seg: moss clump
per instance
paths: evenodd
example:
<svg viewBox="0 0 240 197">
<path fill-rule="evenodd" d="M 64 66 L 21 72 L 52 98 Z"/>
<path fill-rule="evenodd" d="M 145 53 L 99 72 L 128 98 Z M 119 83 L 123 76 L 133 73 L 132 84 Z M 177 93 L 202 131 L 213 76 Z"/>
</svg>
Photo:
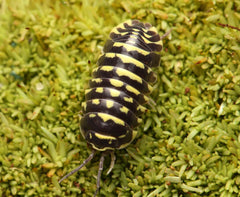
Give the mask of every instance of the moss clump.
<svg viewBox="0 0 240 197">
<path fill-rule="evenodd" d="M 171 35 L 164 40 L 161 66 L 154 71 L 160 76 L 152 96 L 157 105 L 144 116 L 144 123 L 138 128 L 139 134 L 136 140 L 126 150 L 116 151 L 117 161 L 112 173 L 108 177 L 103 174 L 100 195 L 109 196 L 239 196 L 240 174 L 239 168 L 240 152 L 240 137 L 239 133 L 240 115 L 240 14 L 240 4 L 238 0 L 213 2 L 188 0 L 168 1 L 133 0 L 93 1 L 84 0 L 56 1 L 33 1 L 21 0 L 17 2 L 0 0 L 0 161 L 0 196 L 92 196 L 96 187 L 96 178 L 98 167 L 98 158 L 59 186 L 57 181 L 66 173 L 81 163 L 89 153 L 85 142 L 80 136 L 78 124 L 78 115 L 81 110 L 81 103 L 84 99 L 84 93 L 93 68 L 110 31 L 113 27 L 127 19 L 136 19 L 154 24 L 162 35 L 172 27 Z"/>
</svg>

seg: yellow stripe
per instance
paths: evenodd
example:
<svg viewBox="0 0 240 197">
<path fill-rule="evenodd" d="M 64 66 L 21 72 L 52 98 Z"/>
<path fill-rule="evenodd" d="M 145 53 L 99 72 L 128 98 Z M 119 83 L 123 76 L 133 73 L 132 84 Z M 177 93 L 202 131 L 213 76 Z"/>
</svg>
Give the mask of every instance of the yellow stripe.
<svg viewBox="0 0 240 197">
<path fill-rule="evenodd" d="M 82 104 L 81 105 L 84 110 L 86 110 L 86 102 L 82 102 Z"/>
<path fill-rule="evenodd" d="M 152 69 L 149 67 L 148 66 L 147 72 L 148 74 L 152 72 Z"/>
<path fill-rule="evenodd" d="M 125 126 L 125 125 L 124 121 L 114 116 L 104 113 L 97 113 L 98 117 L 99 117 L 105 122 L 109 120 L 111 120 L 115 123 L 119 125 Z"/>
<path fill-rule="evenodd" d="M 111 34 L 112 33 L 124 35 L 125 35 L 129 32 L 121 32 L 121 33 L 116 29 L 120 27 L 119 26 L 115 27 L 111 30 Z M 124 28 L 126 27 L 121 27 Z"/>
<path fill-rule="evenodd" d="M 116 149 L 112 147 L 108 147 L 100 148 L 96 147 L 93 143 L 90 143 L 93 149 L 100 151 L 112 150 Z"/>
<path fill-rule="evenodd" d="M 120 32 L 116 29 L 119 29 L 117 28 L 126 29 L 124 26 L 124 24 L 128 24 L 129 26 L 133 26 L 131 19 L 129 22 L 129 20 L 125 22 L 120 24 L 117 26 L 113 28 L 111 32 L 118 34 L 124 35 L 125 34 L 129 32 L 124 33 L 126 32 Z M 150 31 L 152 31 L 156 33 L 154 34 L 158 34 L 158 32 L 156 28 L 157 27 L 152 26 L 149 28 L 142 28 L 143 33 L 144 31 L 144 36 L 148 38 L 150 38 L 154 35 L 148 35 L 147 32 Z M 133 29 L 138 32 L 141 30 L 134 28 Z M 134 31 L 133 33 L 135 33 Z"/>
<path fill-rule="evenodd" d="M 154 35 L 151 35 L 147 34 L 147 32 L 148 30 L 144 28 L 144 33 L 143 31 L 144 37 L 148 38 L 148 39 L 152 37 Z M 141 30 L 134 28 L 132 29 L 136 32 L 132 32 L 132 34 L 137 35 L 139 35 L 139 33 Z M 156 34 L 158 34 L 157 31 Z M 141 37 L 143 36 L 141 35 L 140 35 Z"/>
<path fill-rule="evenodd" d="M 113 46 L 116 47 L 124 47 L 128 52 L 131 51 L 136 51 L 144 55 L 145 56 L 149 55 L 150 53 L 151 52 L 147 51 L 135 46 L 127 44 L 128 43 L 115 42 Z"/>
<path fill-rule="evenodd" d="M 126 143 L 121 145 L 118 149 L 122 149 L 128 146 L 135 138 L 137 134 L 137 131 L 133 130 L 132 133 L 132 137 L 130 142 Z"/>
<path fill-rule="evenodd" d="M 128 20 L 127 20 L 124 22 L 120 24 L 113 29 L 115 29 L 119 28 L 126 29 L 124 26 L 124 24 L 126 24 L 130 26 L 133 26 L 132 20 L 130 19 Z M 146 34 L 147 31 L 154 31 L 157 35 L 158 32 L 156 28 L 157 27 L 152 26 L 149 28 L 142 28 L 142 32 L 143 30 Z M 139 31 L 138 28 L 137 30 Z"/>
<path fill-rule="evenodd" d="M 159 42 L 154 42 L 150 41 L 146 38 L 143 36 L 140 37 L 143 39 L 144 43 L 149 44 L 157 44 Z"/>
<path fill-rule="evenodd" d="M 152 36 L 145 34 L 144 33 L 145 37 L 143 36 L 141 36 L 141 37 L 146 44 L 153 44 L 161 46 L 163 46 L 163 41 L 161 39 L 158 41 L 153 42 L 147 39 L 147 38 L 151 38 Z M 136 41 L 135 41 L 137 38 L 137 36 L 133 34 L 129 36 L 129 38 L 133 38 L 132 40 L 130 39 L 126 42 L 133 44 L 134 45 Z M 119 34 L 122 36 L 123 36 L 127 33 L 124 32 L 124 33 L 117 32 L 119 31 L 114 31 L 114 33 Z"/>
<path fill-rule="evenodd" d="M 133 103 L 133 98 L 129 97 L 128 99 L 128 97 L 124 97 L 124 100 L 127 102 Z"/>
<path fill-rule="evenodd" d="M 151 26 L 148 30 L 148 31 L 152 31 L 156 33 L 157 35 L 158 33 L 158 32 L 156 28 L 157 27 Z"/>
<path fill-rule="evenodd" d="M 147 108 L 146 108 L 141 105 L 140 104 L 137 108 L 137 111 L 146 112 L 147 110 Z"/>
<path fill-rule="evenodd" d="M 105 56 L 106 57 L 112 58 L 117 57 L 119 57 L 123 63 L 131 63 L 135 65 L 140 68 L 144 69 L 144 65 L 143 63 L 139 61 L 134 58 L 127 55 L 116 53 L 106 53 Z"/>
<path fill-rule="evenodd" d="M 133 27 L 134 32 L 133 30 L 132 34 L 137 35 L 139 35 L 138 31 L 139 33 L 139 30 L 134 28 Z M 135 32 L 136 31 L 138 32 Z"/>
<path fill-rule="evenodd" d="M 149 101 L 149 97 L 148 97 L 144 95 L 144 99 L 146 103 L 147 102 Z"/>
<path fill-rule="evenodd" d="M 119 96 L 121 92 L 117 90 L 113 89 L 110 89 L 110 95 L 113 97 L 118 97 Z"/>
<path fill-rule="evenodd" d="M 119 138 L 123 138 L 127 136 L 124 134 L 119 136 L 117 137 Z"/>
<path fill-rule="evenodd" d="M 92 91 L 92 89 L 86 89 L 85 91 L 85 95 Z"/>
<path fill-rule="evenodd" d="M 129 85 L 127 85 L 126 88 L 128 91 L 134 93 L 135 95 L 139 95 L 140 93 L 138 90 L 133 87 Z"/>
<path fill-rule="evenodd" d="M 96 114 L 90 114 L 89 117 L 92 118 L 96 117 Z"/>
<path fill-rule="evenodd" d="M 116 68 L 116 72 L 118 76 L 125 76 L 131 79 L 136 81 L 141 84 L 142 84 L 142 78 L 135 74 L 125 69 L 120 68 Z"/>
<path fill-rule="evenodd" d="M 92 134 L 90 132 L 89 137 L 91 140 L 92 138 Z"/>
<path fill-rule="evenodd" d="M 122 87 L 124 84 L 122 81 L 114 79 L 110 79 L 110 83 L 115 87 Z"/>
<path fill-rule="evenodd" d="M 97 133 L 95 133 L 95 135 L 98 139 L 111 140 L 116 140 L 116 138 L 111 136 L 104 135 Z"/>
<path fill-rule="evenodd" d="M 99 93 L 103 93 L 103 88 L 101 86 L 100 88 L 96 88 L 95 92 Z"/>
<path fill-rule="evenodd" d="M 93 73 L 97 71 L 98 70 L 98 66 L 96 69 L 95 67 L 92 71 Z"/>
<path fill-rule="evenodd" d="M 163 44 L 162 40 L 157 41 L 153 42 L 148 39 L 152 37 L 152 35 L 148 35 L 144 33 L 144 36 L 140 35 L 144 42 L 144 43 L 149 44 L 163 45 Z M 134 35 L 129 37 L 132 38 L 130 37 L 137 39 L 138 39 L 139 34 L 135 33 L 131 34 Z"/>
<path fill-rule="evenodd" d="M 127 114 L 129 110 L 129 109 L 123 106 L 123 108 L 122 106 L 119 110 L 122 112 Z"/>
<path fill-rule="evenodd" d="M 113 67 L 107 67 L 103 66 L 99 68 L 101 69 L 99 70 L 107 71 L 108 72 L 113 70 L 115 68 Z"/>
<path fill-rule="evenodd" d="M 92 102 L 92 104 L 99 105 L 100 104 L 100 100 L 98 99 L 93 99 Z"/>
<path fill-rule="evenodd" d="M 98 83 L 102 82 L 102 79 L 100 78 L 96 78 L 91 80 L 97 83 Z"/>
<path fill-rule="evenodd" d="M 93 134 L 95 135 L 95 137 L 101 140 L 109 140 L 108 144 L 111 145 L 113 140 L 117 141 L 115 140 L 117 140 L 115 137 L 103 135 L 98 133 Z M 95 146 L 95 144 L 90 142 L 90 143 L 95 150 L 102 151 L 110 150 L 114 150 L 115 148 L 110 147 L 106 147 L 106 146 L 102 148 L 99 148 Z M 92 137 L 93 136 L 90 136 L 90 140 Z"/>
<path fill-rule="evenodd" d="M 114 103 L 113 101 L 107 100 L 106 103 L 106 107 L 109 108 L 113 107 Z"/>
<path fill-rule="evenodd" d="M 153 91 L 153 87 L 152 86 L 148 84 L 148 89 L 151 93 Z"/>
</svg>

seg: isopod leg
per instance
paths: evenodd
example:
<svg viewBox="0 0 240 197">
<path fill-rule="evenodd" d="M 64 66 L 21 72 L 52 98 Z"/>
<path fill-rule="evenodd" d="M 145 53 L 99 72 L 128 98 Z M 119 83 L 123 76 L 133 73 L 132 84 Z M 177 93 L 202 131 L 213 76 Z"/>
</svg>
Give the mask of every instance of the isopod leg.
<svg viewBox="0 0 240 197">
<path fill-rule="evenodd" d="M 100 181 L 103 168 L 104 162 L 105 153 L 104 152 L 101 156 L 99 164 L 99 167 L 97 179 L 97 188 L 95 192 L 94 197 L 96 196 L 100 188 Z"/>
<path fill-rule="evenodd" d="M 60 183 L 65 179 L 72 175 L 73 174 L 78 171 L 89 162 L 91 161 L 94 156 L 96 151 L 94 150 L 92 150 L 92 152 L 86 160 L 79 166 L 66 175 L 61 179 L 59 180 L 59 184 Z"/>
<path fill-rule="evenodd" d="M 111 172 L 114 166 L 116 158 L 116 156 L 115 156 L 113 151 L 111 151 L 110 155 L 111 153 L 111 162 L 108 172 L 107 170 L 107 175 Z"/>
</svg>

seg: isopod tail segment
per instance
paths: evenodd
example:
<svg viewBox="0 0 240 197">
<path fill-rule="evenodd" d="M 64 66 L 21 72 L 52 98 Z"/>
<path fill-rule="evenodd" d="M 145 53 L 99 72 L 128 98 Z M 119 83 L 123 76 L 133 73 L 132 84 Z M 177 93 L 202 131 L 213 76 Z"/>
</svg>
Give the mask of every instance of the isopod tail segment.
<svg viewBox="0 0 240 197">
<path fill-rule="evenodd" d="M 95 192 L 94 197 L 96 196 L 100 188 L 100 184 L 101 176 L 103 170 L 104 160 L 106 155 L 109 154 L 111 155 L 111 162 L 108 172 L 107 170 L 107 175 L 111 172 L 114 166 L 116 158 L 113 151 L 105 151 L 103 152 L 102 153 L 100 159 L 98 172 L 97 179 L 97 187 Z M 73 174 L 77 172 L 93 159 L 95 155 L 96 151 L 95 149 L 92 149 L 92 151 L 88 158 L 85 160 L 84 160 L 82 164 L 70 172 L 58 181 L 58 183 L 60 183 L 64 180 L 66 179 Z"/>
</svg>

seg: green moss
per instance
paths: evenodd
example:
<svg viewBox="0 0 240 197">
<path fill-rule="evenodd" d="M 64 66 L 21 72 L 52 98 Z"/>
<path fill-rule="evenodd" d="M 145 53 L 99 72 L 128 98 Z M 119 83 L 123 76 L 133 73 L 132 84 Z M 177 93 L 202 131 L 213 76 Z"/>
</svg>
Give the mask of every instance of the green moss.
<svg viewBox="0 0 240 197">
<path fill-rule="evenodd" d="M 126 150 L 116 151 L 117 159 L 116 164 L 111 174 L 106 176 L 109 159 L 107 159 L 102 179 L 100 194 L 104 196 L 219 196 L 240 196 L 239 183 L 240 137 L 239 133 L 240 115 L 240 52 L 239 48 L 240 42 L 240 4 L 238 0 L 230 1 L 201 1 L 189 0 L 167 1 L 135 0 L 131 1 L 123 0 L 101 1 L 88 0 L 50 1 L 35 1 L 21 0 L 17 3 L 12 0 L 0 0 L 0 167 L 0 196 L 92 196 L 95 190 L 99 156 L 77 174 L 70 177 L 59 186 L 58 179 L 85 160 L 90 152 L 80 134 L 78 122 L 85 90 L 93 68 L 111 29 L 128 18 L 148 22 L 157 27 L 161 36 L 172 27 L 172 32 L 164 41 L 161 66 L 155 70 L 159 79 L 152 96 L 156 103 L 143 118 L 143 124 L 138 127 L 138 137 Z"/>
</svg>

